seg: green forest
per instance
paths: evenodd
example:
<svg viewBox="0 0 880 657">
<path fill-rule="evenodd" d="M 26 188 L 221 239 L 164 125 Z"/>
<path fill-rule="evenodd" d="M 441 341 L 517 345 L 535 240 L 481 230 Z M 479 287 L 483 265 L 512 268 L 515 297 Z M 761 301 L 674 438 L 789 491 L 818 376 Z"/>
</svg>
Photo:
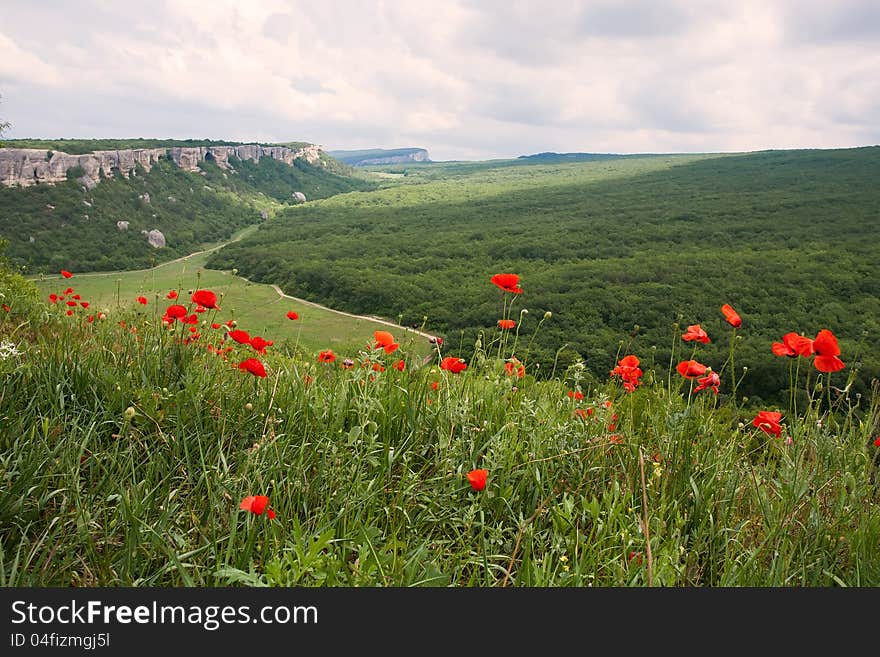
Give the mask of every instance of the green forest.
<svg viewBox="0 0 880 657">
<path fill-rule="evenodd" d="M 442 334 L 453 353 L 468 358 L 481 334 L 485 345 L 502 313 L 502 294 L 488 282 L 493 273 L 519 273 L 524 291 L 512 308 L 523 342 L 531 342 L 531 357 L 547 375 L 583 359 L 591 374 L 603 380 L 622 353 L 632 353 L 662 368 L 672 356 L 687 358 L 695 348 L 679 339 L 687 325 L 700 323 L 712 340 L 699 348 L 699 360 L 719 370 L 728 355 L 731 331 L 718 309 L 728 302 L 744 317 L 737 344 L 739 391 L 752 404 L 779 398 L 790 383 L 789 359 L 771 357 L 770 345 L 790 330 L 811 336 L 828 327 L 839 337 L 848 373 L 857 372 L 850 392 L 861 396 L 880 373 L 880 284 L 876 252 L 880 230 L 880 147 L 839 150 L 770 151 L 742 155 L 661 156 L 554 165 L 455 164 L 387 169 L 383 190 L 369 194 L 345 194 L 323 202 L 288 209 L 251 236 L 214 254 L 208 266 L 225 269 L 236 267 L 249 279 L 280 284 L 285 292 L 352 312 L 378 314 Z"/>
<path fill-rule="evenodd" d="M 308 200 L 325 198 L 341 192 L 373 188 L 369 182 L 296 159 L 292 167 L 267 157 L 257 163 L 232 157 L 230 161 L 236 172 L 226 172 L 210 161 L 199 163 L 205 175 L 181 170 L 169 159 L 160 160 L 147 174 L 141 167 L 130 179 L 117 174 L 88 190 L 75 180 L 77 171 L 69 171 L 67 183 L 19 188 L 0 187 L 0 237 L 8 241 L 7 255 L 13 264 L 29 274 L 67 269 L 74 271 L 99 271 L 143 268 L 189 254 L 204 244 L 223 240 L 242 227 L 261 221 L 263 211 L 270 217 L 287 204 L 297 203 L 291 192 L 302 191 Z M 154 249 L 141 231 L 160 230 L 166 238 L 166 248 Z M 88 152 L 107 145 L 101 141 L 91 140 Z M 130 222 L 126 230 L 117 229 L 117 221 Z M 131 147 L 131 139 L 119 144 Z"/>
</svg>

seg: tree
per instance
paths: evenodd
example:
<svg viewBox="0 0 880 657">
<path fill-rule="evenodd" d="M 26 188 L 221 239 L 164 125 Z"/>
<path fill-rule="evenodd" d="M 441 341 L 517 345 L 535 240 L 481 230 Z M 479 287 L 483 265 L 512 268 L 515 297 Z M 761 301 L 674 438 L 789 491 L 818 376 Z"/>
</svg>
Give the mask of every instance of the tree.
<svg viewBox="0 0 880 657">
<path fill-rule="evenodd" d="M 4 121 L 0 118 L 0 137 L 2 137 L 4 131 L 8 129 L 11 125 L 8 121 Z M 0 146 L 2 146 L 2 141 L 0 141 Z M 3 97 L 1 96 L 0 96 L 1 99 Z"/>
</svg>

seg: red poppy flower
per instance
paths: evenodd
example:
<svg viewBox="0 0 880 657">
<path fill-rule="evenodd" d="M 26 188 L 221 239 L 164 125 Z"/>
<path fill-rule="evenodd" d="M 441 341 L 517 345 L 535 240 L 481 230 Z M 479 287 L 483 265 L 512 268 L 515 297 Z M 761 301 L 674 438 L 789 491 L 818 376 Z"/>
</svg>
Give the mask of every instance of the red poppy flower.
<svg viewBox="0 0 880 657">
<path fill-rule="evenodd" d="M 878 435 L 878 437 L 873 441 L 873 445 L 877 447 L 880 447 L 880 435 Z"/>
<path fill-rule="evenodd" d="M 687 331 L 682 336 L 683 341 L 696 341 L 704 343 L 709 343 L 710 339 L 706 333 L 699 324 L 695 325 L 691 325 L 687 327 Z"/>
<path fill-rule="evenodd" d="M 372 366 L 372 370 L 375 371 L 380 372 L 384 372 L 385 370 L 384 366 L 379 363 L 373 363 Z"/>
<path fill-rule="evenodd" d="M 49 296 L 49 301 L 54 304 L 56 304 L 59 298 L 57 294 L 53 293 L 52 292 Z"/>
<path fill-rule="evenodd" d="M 760 411 L 754 419 L 752 424 L 766 433 L 779 437 L 781 434 L 781 428 L 780 421 L 782 416 L 780 412 Z"/>
<path fill-rule="evenodd" d="M 721 312 L 722 312 L 726 320 L 732 327 L 737 328 L 741 327 L 742 323 L 742 320 L 738 313 L 728 304 L 724 304 L 721 308 Z"/>
<path fill-rule="evenodd" d="M 2 306 L 3 310 L 8 313 L 9 312 L 11 311 L 11 307 L 4 303 Z"/>
<path fill-rule="evenodd" d="M 466 476 L 473 490 L 478 491 L 484 490 L 486 486 L 488 471 L 484 469 L 476 469 L 469 472 Z"/>
<path fill-rule="evenodd" d="M 65 270 L 61 270 L 61 274 L 64 278 L 68 279 L 72 277 L 74 275 L 70 272 Z"/>
<path fill-rule="evenodd" d="M 432 390 L 436 391 L 439 387 L 439 383 L 436 381 L 432 382 L 431 382 L 430 386 Z"/>
<path fill-rule="evenodd" d="M 194 310 L 195 313 L 203 313 L 207 311 L 207 308 L 203 306 L 199 305 L 198 304 Z"/>
<path fill-rule="evenodd" d="M 514 320 L 506 319 L 498 319 L 498 326 L 503 330 L 512 329 L 515 327 L 516 323 Z"/>
<path fill-rule="evenodd" d="M 65 301 L 66 305 L 70 307 L 74 307 L 78 305 L 76 301 Z"/>
<path fill-rule="evenodd" d="M 813 349 L 816 356 L 814 360 L 814 365 L 818 371 L 829 373 L 834 372 L 844 368 L 845 364 L 838 357 L 841 353 L 835 336 L 830 330 L 822 329 L 813 342 Z"/>
<path fill-rule="evenodd" d="M 91 324 L 92 323 L 94 322 L 94 317 L 95 316 L 91 315 L 87 317 L 87 322 Z"/>
<path fill-rule="evenodd" d="M 715 395 L 717 395 L 720 384 L 720 378 L 718 374 L 714 372 L 711 372 L 704 377 L 697 379 L 698 386 L 695 387 L 694 392 L 699 392 L 705 389 L 712 389 Z"/>
<path fill-rule="evenodd" d="M 466 369 L 467 365 L 463 359 L 456 357 L 445 357 L 440 364 L 440 368 L 451 372 L 457 374 Z"/>
<path fill-rule="evenodd" d="M 639 367 L 640 361 L 635 355 L 627 355 L 619 361 L 617 366 L 610 372 L 611 376 L 620 376 L 623 381 L 624 389 L 631 393 L 640 383 L 640 378 L 644 373 Z"/>
<path fill-rule="evenodd" d="M 85 309 L 86 309 L 89 307 L 90 303 L 91 302 L 80 302 L 80 306 Z"/>
<path fill-rule="evenodd" d="M 67 295 L 68 294 L 72 294 L 74 291 L 75 290 L 71 287 L 68 287 L 64 292 L 63 294 Z"/>
<path fill-rule="evenodd" d="M 685 378 L 692 379 L 702 376 L 706 373 L 706 366 L 694 360 L 689 360 L 687 361 L 683 361 L 678 364 L 676 368 L 679 374 Z"/>
<path fill-rule="evenodd" d="M 181 319 L 181 322 L 190 325 L 198 324 L 198 317 L 194 314 L 192 314 L 187 317 Z"/>
<path fill-rule="evenodd" d="M 798 356 L 809 357 L 814 353 L 813 340 L 800 335 L 794 332 L 789 332 L 783 336 L 783 343 L 774 342 L 771 348 L 774 355 L 793 357 Z"/>
<path fill-rule="evenodd" d="M 81 300 L 81 295 L 77 294 L 75 294 L 71 296 L 71 298 L 77 300 Z"/>
<path fill-rule="evenodd" d="M 525 370 L 523 365 L 517 358 L 513 358 L 505 363 L 504 366 L 506 376 L 512 376 L 516 373 L 517 378 L 523 378 L 525 374 Z"/>
<path fill-rule="evenodd" d="M 505 274 L 496 274 L 491 277 L 490 281 L 505 292 L 510 292 L 514 294 L 520 294 L 524 291 L 519 286 L 519 276 L 515 274 Z"/>
<path fill-rule="evenodd" d="M 73 311 L 71 310 L 67 310 L 66 312 L 67 316 L 71 316 L 73 315 Z"/>
<path fill-rule="evenodd" d="M 584 396 L 582 392 L 580 391 L 569 391 L 568 393 L 568 397 L 577 400 L 583 400 Z"/>
<path fill-rule="evenodd" d="M 250 339 L 251 346 L 259 353 L 264 354 L 266 353 L 266 347 L 271 344 L 260 336 L 256 336 Z"/>
<path fill-rule="evenodd" d="M 217 297 L 215 293 L 209 290 L 197 290 L 192 296 L 192 301 L 197 304 L 210 309 L 219 309 L 217 305 Z"/>
<path fill-rule="evenodd" d="M 243 371 L 247 371 L 253 375 L 263 378 L 266 377 L 266 372 L 263 364 L 258 359 L 250 358 L 239 363 L 238 368 Z"/>
<path fill-rule="evenodd" d="M 211 324 L 211 328 L 214 329 L 220 329 L 222 325 L 218 323 L 214 322 Z"/>
<path fill-rule="evenodd" d="M 586 421 L 588 418 L 588 414 L 586 410 L 581 408 L 578 408 L 574 410 L 574 414 L 578 417 Z"/>
<path fill-rule="evenodd" d="M 330 363 L 335 361 L 336 357 L 332 350 L 324 350 L 319 353 L 318 358 L 318 362 L 326 363 Z"/>
<path fill-rule="evenodd" d="M 242 501 L 239 508 L 242 510 L 246 510 L 257 515 L 263 515 L 264 511 L 270 520 L 275 518 L 276 516 L 275 512 L 269 506 L 269 498 L 266 496 L 247 496 Z"/>
<path fill-rule="evenodd" d="M 295 320 L 299 319 L 299 315 L 294 311 L 288 311 L 286 314 L 287 318 L 291 320 Z"/>
<path fill-rule="evenodd" d="M 137 299 L 138 303 L 142 305 L 146 305 L 148 304 L 148 300 L 146 297 L 142 296 L 138 296 Z"/>
<path fill-rule="evenodd" d="M 394 338 L 389 332 L 383 331 L 375 331 L 374 334 L 376 341 L 374 348 L 383 348 L 387 355 L 388 354 L 392 353 L 399 348 L 399 344 L 394 342 Z"/>
<path fill-rule="evenodd" d="M 249 334 L 245 331 L 236 329 L 236 330 L 231 331 L 227 334 L 231 339 L 240 344 L 249 344 L 251 339 Z"/>
<path fill-rule="evenodd" d="M 181 319 L 185 317 L 187 312 L 185 307 L 181 305 L 171 305 L 166 309 L 165 314 L 168 317 L 174 319 Z"/>
<path fill-rule="evenodd" d="M 178 292 L 175 290 L 170 290 L 166 296 L 167 299 L 173 300 L 178 298 Z"/>
<path fill-rule="evenodd" d="M 394 362 L 393 368 L 397 370 L 402 372 L 405 370 L 406 364 L 404 360 L 400 360 L 395 363 Z"/>
</svg>

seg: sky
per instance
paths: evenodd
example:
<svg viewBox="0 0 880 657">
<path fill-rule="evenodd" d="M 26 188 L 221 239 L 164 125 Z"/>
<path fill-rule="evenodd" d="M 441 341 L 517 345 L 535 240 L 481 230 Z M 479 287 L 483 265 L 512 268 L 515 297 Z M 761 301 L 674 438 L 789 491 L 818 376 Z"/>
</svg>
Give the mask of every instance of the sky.
<svg viewBox="0 0 880 657">
<path fill-rule="evenodd" d="M 0 121 L 11 122 L 6 138 L 203 138 L 266 142 L 305 141 L 335 149 L 423 147 L 434 160 L 505 158 L 540 152 L 734 152 L 770 149 L 854 147 L 880 143 L 880 0 L 595 0 L 300 1 L 296 0 L 41 0 L 0 0 Z"/>
</svg>

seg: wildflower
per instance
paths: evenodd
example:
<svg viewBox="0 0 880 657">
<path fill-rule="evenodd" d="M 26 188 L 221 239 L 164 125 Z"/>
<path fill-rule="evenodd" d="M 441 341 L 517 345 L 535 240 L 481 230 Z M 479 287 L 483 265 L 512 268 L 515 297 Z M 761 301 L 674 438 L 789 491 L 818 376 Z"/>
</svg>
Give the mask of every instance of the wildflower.
<svg viewBox="0 0 880 657">
<path fill-rule="evenodd" d="M 709 343 L 710 339 L 706 333 L 699 324 L 695 325 L 691 325 L 687 327 L 687 331 L 682 336 L 683 341 L 696 341 L 704 343 Z"/>
<path fill-rule="evenodd" d="M 823 328 L 818 334 L 813 342 L 813 348 L 816 355 L 814 361 L 814 365 L 818 371 L 829 373 L 837 371 L 844 368 L 845 364 L 838 357 L 841 353 L 835 335 L 829 330 Z"/>
<path fill-rule="evenodd" d="M 780 421 L 782 416 L 780 412 L 764 411 L 760 411 L 754 419 L 752 424 L 766 433 L 779 437 L 781 433 Z"/>
<path fill-rule="evenodd" d="M 473 490 L 478 491 L 484 490 L 486 486 L 488 471 L 484 469 L 476 469 L 469 472 L 466 476 Z"/>
<path fill-rule="evenodd" d="M 618 361 L 617 366 L 610 372 L 611 376 L 620 376 L 623 381 L 624 387 L 628 392 L 632 392 L 640 384 L 640 378 L 644 372 L 639 368 L 640 360 L 634 355 L 628 355 Z"/>
<path fill-rule="evenodd" d="M 404 360 L 400 360 L 395 363 L 394 362 L 393 368 L 401 372 L 405 371 L 406 364 Z"/>
<path fill-rule="evenodd" d="M 498 319 L 498 325 L 500 329 L 505 330 L 512 329 L 516 326 L 516 322 L 514 320 L 506 319 Z"/>
<path fill-rule="evenodd" d="M 209 290 L 198 290 L 192 294 L 192 301 L 197 304 L 209 309 L 220 309 L 217 305 L 217 297 L 215 293 Z"/>
<path fill-rule="evenodd" d="M 70 300 L 72 301 L 67 301 L 65 302 L 67 306 L 72 307 L 74 307 L 78 305 L 76 301 L 74 301 Z"/>
<path fill-rule="evenodd" d="M 222 325 L 216 322 L 214 322 L 211 324 L 211 328 L 217 330 L 215 329 L 220 329 Z"/>
<path fill-rule="evenodd" d="M 581 419 L 586 421 L 588 418 L 588 414 L 586 409 L 578 408 L 574 410 L 574 414 Z"/>
<path fill-rule="evenodd" d="M 439 347 L 441 347 L 443 343 L 443 339 L 439 337 L 433 337 L 429 338 L 429 344 L 435 344 Z"/>
<path fill-rule="evenodd" d="M 124 417 L 126 421 L 131 421 L 134 417 L 137 411 L 131 405 L 125 409 L 124 413 Z"/>
<path fill-rule="evenodd" d="M 80 306 L 85 309 L 86 309 L 89 307 L 90 303 L 88 302 L 82 301 L 84 302 L 80 302 Z"/>
<path fill-rule="evenodd" d="M 353 368 L 354 364 L 353 360 L 349 358 L 347 358 L 342 361 L 341 366 L 344 369 L 349 369 Z"/>
<path fill-rule="evenodd" d="M 705 389 L 712 389 L 715 395 L 717 395 L 720 384 L 720 378 L 718 374 L 709 370 L 706 376 L 697 379 L 698 386 L 694 390 L 695 393 Z"/>
<path fill-rule="evenodd" d="M 742 323 L 742 320 L 738 313 L 728 304 L 724 304 L 721 308 L 721 312 L 722 312 L 726 320 L 732 327 L 737 328 L 741 327 Z"/>
<path fill-rule="evenodd" d="M 505 292 L 510 292 L 514 294 L 520 294 L 524 291 L 519 286 L 519 276 L 515 274 L 505 274 L 496 274 L 491 277 L 490 281 Z"/>
<path fill-rule="evenodd" d="M 142 296 L 138 296 L 137 298 L 137 302 L 142 305 L 146 305 L 148 304 L 148 300 L 146 297 Z"/>
<path fill-rule="evenodd" d="M 805 357 L 809 357 L 814 353 L 813 340 L 800 335 L 794 332 L 789 332 L 783 336 L 783 343 L 773 342 L 771 349 L 773 354 L 779 356 L 795 357 L 799 355 Z"/>
<path fill-rule="evenodd" d="M 319 353 L 318 357 L 318 361 L 324 363 L 330 363 L 335 361 L 336 357 L 332 350 L 324 350 Z"/>
<path fill-rule="evenodd" d="M 199 305 L 198 304 L 194 310 L 195 313 L 199 313 L 200 314 L 205 312 L 208 310 L 203 306 Z"/>
<path fill-rule="evenodd" d="M 240 504 L 239 509 L 248 511 L 257 515 L 262 515 L 266 513 L 270 520 L 275 519 L 276 515 L 274 511 L 269 506 L 269 498 L 266 496 L 246 496 Z"/>
<path fill-rule="evenodd" d="M 440 368 L 451 372 L 457 374 L 466 369 L 467 365 L 463 359 L 456 357 L 445 357 L 440 364 Z"/>
<path fill-rule="evenodd" d="M 288 311 L 286 314 L 287 318 L 291 320 L 295 320 L 299 319 L 299 314 L 294 311 Z"/>
<path fill-rule="evenodd" d="M 525 374 L 525 369 L 522 363 L 515 357 L 504 363 L 504 367 L 506 376 L 513 376 L 515 373 L 518 378 L 523 378 Z"/>
<path fill-rule="evenodd" d="M 231 339 L 240 344 L 249 344 L 251 339 L 249 334 L 245 331 L 236 329 L 236 330 L 231 331 L 227 334 Z"/>
<path fill-rule="evenodd" d="M 72 277 L 74 275 L 70 272 L 65 270 L 61 270 L 61 274 L 64 278 L 68 279 Z"/>
<path fill-rule="evenodd" d="M 95 316 L 91 315 L 87 317 L 87 323 L 91 324 L 92 323 L 94 322 L 94 317 Z"/>
<path fill-rule="evenodd" d="M 175 290 L 170 290 L 166 296 L 167 299 L 173 300 L 178 298 L 178 292 Z"/>
<path fill-rule="evenodd" d="M 186 315 L 186 309 L 184 306 L 175 304 L 168 307 L 165 312 L 165 316 L 169 318 L 173 321 L 175 319 L 183 319 Z"/>
<path fill-rule="evenodd" d="M 67 310 L 66 312 L 67 316 L 71 316 L 73 315 L 73 311 L 71 310 Z"/>
<path fill-rule="evenodd" d="M 706 366 L 694 360 L 681 361 L 677 366 L 676 369 L 680 375 L 686 378 L 693 379 L 704 375 L 707 369 Z"/>
<path fill-rule="evenodd" d="M 53 293 L 52 292 L 49 296 L 49 301 L 54 304 L 57 304 L 57 302 L 59 298 L 57 294 Z"/>
<path fill-rule="evenodd" d="M 260 336 L 254 336 L 250 341 L 251 346 L 259 353 L 264 354 L 266 353 L 266 347 L 270 346 L 270 342 L 265 340 Z"/>
<path fill-rule="evenodd" d="M 880 447 L 880 435 L 878 435 L 878 437 L 873 441 L 873 445 L 877 447 Z"/>
<path fill-rule="evenodd" d="M 568 393 L 568 397 L 576 400 L 579 401 L 584 399 L 584 394 L 580 391 L 569 391 Z"/>
<path fill-rule="evenodd" d="M 395 342 L 393 336 L 389 332 L 383 331 L 374 331 L 374 337 L 377 343 L 374 345 L 374 349 L 383 348 L 386 354 L 392 353 L 399 348 L 399 344 Z"/>
<path fill-rule="evenodd" d="M 254 358 L 249 358 L 239 363 L 238 368 L 243 371 L 246 371 L 257 377 L 266 378 L 266 372 L 263 364 L 258 360 Z"/>
<path fill-rule="evenodd" d="M 435 391 L 438 390 L 439 386 L 439 382 L 435 381 L 432 381 L 430 385 L 431 389 Z"/>
</svg>

